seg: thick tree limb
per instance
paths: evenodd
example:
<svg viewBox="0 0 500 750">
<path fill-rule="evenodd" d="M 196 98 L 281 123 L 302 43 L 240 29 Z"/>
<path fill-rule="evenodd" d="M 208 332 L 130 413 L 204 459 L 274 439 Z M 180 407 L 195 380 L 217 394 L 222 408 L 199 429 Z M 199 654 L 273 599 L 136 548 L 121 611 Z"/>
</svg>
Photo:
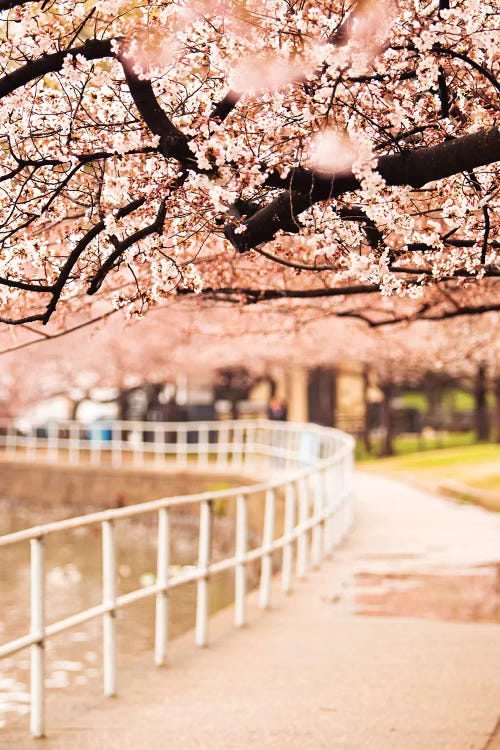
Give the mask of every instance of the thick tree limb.
<svg viewBox="0 0 500 750">
<path fill-rule="evenodd" d="M 266 180 L 269 186 L 293 188 L 282 193 L 274 200 L 248 219 L 245 232 L 237 234 L 233 225 L 227 225 L 225 235 L 239 252 L 244 252 L 272 239 L 278 230 L 291 231 L 298 225 L 297 218 L 299 214 L 319 201 L 337 197 L 347 192 L 354 192 L 362 186 L 352 172 L 332 177 L 307 169 L 299 167 L 292 170 L 285 180 L 274 173 Z M 393 155 L 382 156 L 378 161 L 376 169 L 390 186 L 405 185 L 418 189 L 428 183 L 500 161 L 500 128 L 493 128 L 451 140 L 445 141 L 435 146 L 418 148 Z"/>
<path fill-rule="evenodd" d="M 0 12 L 4 12 L 8 10 L 12 9 L 21 5 L 26 5 L 37 0 L 0 0 Z"/>
<path fill-rule="evenodd" d="M 158 104 L 150 81 L 140 79 L 123 58 L 119 56 L 130 92 L 139 112 L 152 133 L 160 137 L 160 151 L 167 158 L 172 157 L 191 166 L 197 164 L 188 146 L 188 140 L 184 134 L 176 128 Z M 0 79 L 0 99 L 33 80 L 52 72 L 61 70 L 66 56 L 74 57 L 81 55 L 88 60 L 99 59 L 116 56 L 112 50 L 113 39 L 100 40 L 92 39 L 77 47 L 45 55 L 22 66 Z"/>
<path fill-rule="evenodd" d="M 327 287 L 308 289 L 258 289 L 239 287 L 204 288 L 198 295 L 221 301 L 226 300 L 230 301 L 234 298 L 244 299 L 248 305 L 265 301 L 284 299 L 314 299 L 318 298 L 352 296 L 353 295 L 378 293 L 380 289 L 379 285 L 355 285 L 342 287 Z M 192 294 L 191 290 L 179 288 L 176 292 L 180 295 L 187 295 Z"/>
<path fill-rule="evenodd" d="M 190 148 L 188 139 L 170 120 L 159 104 L 150 81 L 140 79 L 138 75 L 134 73 L 129 63 L 120 56 L 119 60 L 122 65 L 127 83 L 134 102 L 142 118 L 152 133 L 160 137 L 160 152 L 167 158 L 174 158 L 192 168 L 197 168 L 197 163 Z"/>
</svg>

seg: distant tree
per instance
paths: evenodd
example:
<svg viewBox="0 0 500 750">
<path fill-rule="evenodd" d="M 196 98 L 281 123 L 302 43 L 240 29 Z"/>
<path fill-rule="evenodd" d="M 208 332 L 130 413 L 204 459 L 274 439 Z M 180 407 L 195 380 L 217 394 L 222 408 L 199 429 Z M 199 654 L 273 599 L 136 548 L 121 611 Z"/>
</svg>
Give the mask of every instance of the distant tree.
<svg viewBox="0 0 500 750">
<path fill-rule="evenodd" d="M 214 398 L 217 400 L 226 400 L 230 402 L 231 415 L 232 419 L 237 419 L 239 416 L 238 406 L 240 402 L 248 399 L 251 389 L 255 386 L 259 379 L 254 376 L 244 367 L 233 367 L 231 368 L 221 368 L 217 370 L 215 379 L 214 392 Z"/>
</svg>

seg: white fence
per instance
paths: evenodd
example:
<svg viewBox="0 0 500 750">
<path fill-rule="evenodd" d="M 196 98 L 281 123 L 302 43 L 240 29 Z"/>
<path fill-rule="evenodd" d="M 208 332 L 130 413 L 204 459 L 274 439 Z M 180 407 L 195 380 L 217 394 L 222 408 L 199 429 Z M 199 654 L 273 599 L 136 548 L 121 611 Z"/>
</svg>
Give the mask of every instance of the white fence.
<svg viewBox="0 0 500 750">
<path fill-rule="evenodd" d="M 156 597 L 155 639 L 154 660 L 159 667 L 167 661 L 169 591 L 195 581 L 197 585 L 195 643 L 202 647 L 208 643 L 209 577 L 224 570 L 235 569 L 235 625 L 242 626 L 246 620 L 246 567 L 254 560 L 261 560 L 259 602 L 264 609 L 269 604 L 274 552 L 281 550 L 281 585 L 283 592 L 291 592 L 294 567 L 297 577 L 304 577 L 309 566 L 318 567 L 324 555 L 329 555 L 352 525 L 352 476 L 354 439 L 338 430 L 316 426 L 256 420 L 227 422 L 163 423 L 116 422 L 101 423 L 90 428 L 76 422 L 55 423 L 30 434 L 22 434 L 10 423 L 0 423 L 0 451 L 19 460 L 68 461 L 72 463 L 163 466 L 170 464 L 181 467 L 213 465 L 262 478 L 271 473 L 277 478 L 230 490 L 161 499 L 60 521 L 0 536 L 0 549 L 25 540 L 31 544 L 31 632 L 0 646 L 0 659 L 27 648 L 31 649 L 31 730 L 33 737 L 44 737 L 44 646 L 48 638 L 100 616 L 103 623 L 103 667 L 104 695 L 111 696 L 117 692 L 116 636 L 116 610 L 148 597 Z M 102 603 L 55 622 L 49 622 L 46 613 L 44 558 L 44 539 L 49 535 L 66 530 L 100 524 L 102 537 Z M 117 590 L 115 527 L 122 519 L 146 514 L 157 514 L 157 570 L 155 582 L 118 597 Z M 199 506 L 198 564 L 190 572 L 169 577 L 170 510 L 182 505 Z M 235 555 L 215 562 L 211 560 L 213 507 L 216 501 L 235 502 Z M 248 501 L 256 493 L 264 493 L 265 502 L 262 544 L 249 550 Z M 283 535 L 276 537 L 276 494 L 284 495 Z"/>
</svg>

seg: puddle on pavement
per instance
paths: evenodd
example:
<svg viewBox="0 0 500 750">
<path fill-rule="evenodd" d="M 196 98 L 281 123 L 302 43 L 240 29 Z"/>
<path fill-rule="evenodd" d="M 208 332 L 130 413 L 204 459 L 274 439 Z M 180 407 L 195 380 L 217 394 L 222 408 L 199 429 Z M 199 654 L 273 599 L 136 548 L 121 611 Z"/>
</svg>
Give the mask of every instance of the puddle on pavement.
<svg viewBox="0 0 500 750">
<path fill-rule="evenodd" d="M 500 563 L 462 568 L 440 568 L 435 570 L 422 572 L 391 572 L 387 573 L 359 572 L 354 577 L 354 597 L 353 608 L 356 614 L 375 616 L 392 616 L 425 618 L 459 622 L 500 623 Z"/>
</svg>

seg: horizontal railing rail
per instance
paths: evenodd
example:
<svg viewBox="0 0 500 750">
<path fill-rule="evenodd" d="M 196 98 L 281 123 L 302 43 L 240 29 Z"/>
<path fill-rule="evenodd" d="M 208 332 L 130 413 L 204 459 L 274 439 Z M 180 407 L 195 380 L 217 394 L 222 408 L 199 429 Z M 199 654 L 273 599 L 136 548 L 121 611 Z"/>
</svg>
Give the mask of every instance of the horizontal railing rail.
<svg viewBox="0 0 500 750">
<path fill-rule="evenodd" d="M 352 525 L 352 478 L 354 438 L 335 429 L 306 424 L 279 423 L 263 420 L 222 422 L 170 423 L 116 422 L 99 423 L 100 434 L 91 426 L 70 422 L 58 422 L 24 433 L 11 422 L 0 422 L 0 451 L 21 460 L 66 461 L 73 463 L 105 464 L 109 458 L 115 466 L 129 465 L 132 453 L 132 464 L 146 462 L 149 451 L 155 455 L 153 466 L 168 465 L 174 455 L 174 467 L 194 454 L 197 466 L 214 466 L 262 478 L 260 482 L 231 489 L 164 498 L 120 508 L 111 509 L 46 524 L 0 536 L 0 554 L 13 543 L 30 542 L 31 550 L 30 632 L 0 646 L 0 658 L 10 656 L 29 647 L 31 651 L 31 732 L 34 737 L 45 736 L 44 652 L 47 639 L 96 618 L 103 618 L 103 675 L 105 696 L 117 694 L 116 611 L 151 596 L 156 598 L 154 659 L 158 666 L 166 664 L 168 641 L 168 594 L 177 587 L 197 583 L 195 641 L 200 647 L 208 644 L 208 598 L 210 577 L 231 568 L 235 573 L 235 625 L 240 626 L 246 622 L 246 568 L 251 562 L 260 560 L 259 604 L 263 609 L 269 605 L 274 553 L 281 551 L 281 587 L 287 594 L 292 588 L 294 551 L 296 576 L 305 577 L 309 564 L 318 568 L 324 555 L 329 555 Z M 101 527 L 102 549 L 102 602 L 55 622 L 49 622 L 46 615 L 44 541 L 52 534 L 96 525 Z M 157 515 L 157 561 L 155 582 L 119 596 L 117 592 L 117 565 L 115 527 L 121 520 L 149 514 Z M 169 575 L 171 510 L 182 505 L 199 505 L 198 564 L 187 572 Z M 212 519 L 215 502 L 235 502 L 235 550 L 233 555 L 217 561 L 212 560 Z M 261 544 L 249 549 L 248 503 L 251 497 L 264 493 L 264 519 Z M 276 500 L 279 493 L 284 496 L 283 534 L 276 536 Z M 151 450 L 145 435 L 155 437 Z"/>
<path fill-rule="evenodd" d="M 162 422 L 141 422 L 103 421 L 90 424 L 67 421 L 54 421 L 42 426 L 33 426 L 23 429 L 11 420 L 0 420 L 0 448 L 9 456 L 17 456 L 50 461 L 66 460 L 70 463 L 77 464 L 87 462 L 97 466 L 107 460 L 116 467 L 130 462 L 142 465 L 147 455 L 154 456 L 156 464 L 161 464 L 171 457 L 175 457 L 177 464 L 187 464 L 190 456 L 198 459 L 198 464 L 207 464 L 210 457 L 216 456 L 218 465 L 239 464 L 245 455 L 250 460 L 253 451 L 294 461 L 311 457 L 321 458 L 320 450 L 330 450 L 318 425 L 304 425 L 300 431 L 290 429 L 289 423 L 271 422 L 273 428 L 265 428 L 266 420 L 160 423 Z M 342 432 L 332 430 L 334 442 Z"/>
</svg>

